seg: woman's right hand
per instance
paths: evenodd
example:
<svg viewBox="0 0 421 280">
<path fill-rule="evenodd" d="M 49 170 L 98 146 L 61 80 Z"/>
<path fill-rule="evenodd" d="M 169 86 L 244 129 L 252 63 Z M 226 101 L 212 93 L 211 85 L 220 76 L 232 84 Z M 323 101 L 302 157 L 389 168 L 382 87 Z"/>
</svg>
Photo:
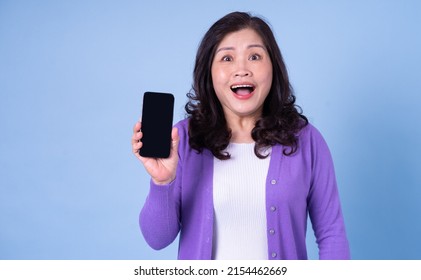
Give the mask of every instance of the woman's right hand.
<svg viewBox="0 0 421 280">
<path fill-rule="evenodd" d="M 132 150 L 134 154 L 143 164 L 146 170 L 149 174 L 155 184 L 162 185 L 168 184 L 174 180 L 176 176 L 176 171 L 178 163 L 178 148 L 179 140 L 178 129 L 175 127 L 173 127 L 171 135 L 172 140 L 170 156 L 167 158 L 148 158 L 140 156 L 139 151 L 142 146 L 141 140 L 143 136 L 141 129 L 141 122 L 137 122 L 133 128 L 132 145 Z"/>
</svg>

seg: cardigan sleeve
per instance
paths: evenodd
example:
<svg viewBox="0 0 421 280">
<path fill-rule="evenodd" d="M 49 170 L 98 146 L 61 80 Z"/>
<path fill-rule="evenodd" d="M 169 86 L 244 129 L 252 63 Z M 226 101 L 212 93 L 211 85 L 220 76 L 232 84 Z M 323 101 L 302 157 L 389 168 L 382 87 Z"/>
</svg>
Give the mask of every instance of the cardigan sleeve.
<svg viewBox="0 0 421 280">
<path fill-rule="evenodd" d="M 308 207 L 309 213 L 319 250 L 319 259 L 350 259 L 350 255 L 349 246 L 346 234 L 344 222 L 337 185 L 332 157 L 325 141 L 319 132 L 314 128 L 311 132 L 310 138 L 311 160 L 311 166 L 312 172 L 310 189 L 308 199 Z"/>
<path fill-rule="evenodd" d="M 149 246 L 156 250 L 159 250 L 166 247 L 172 243 L 177 236 L 180 229 L 179 198 L 180 192 L 177 187 L 178 179 L 167 185 L 155 185 L 151 179 L 150 190 L 139 216 L 139 223 L 141 231 L 145 239 Z"/>
<path fill-rule="evenodd" d="M 139 216 L 139 223 L 141 231 L 145 239 L 149 246 L 156 250 L 159 250 L 165 248 L 173 242 L 177 236 L 181 228 L 180 224 L 181 216 L 181 191 L 182 157 L 180 156 L 183 152 L 183 144 L 186 139 L 186 129 L 180 122 L 174 126 L 178 127 L 180 140 L 178 151 L 179 160 L 175 180 L 169 184 L 165 185 L 155 185 L 151 179 L 150 182 L 150 187 L 148 195 Z"/>
</svg>

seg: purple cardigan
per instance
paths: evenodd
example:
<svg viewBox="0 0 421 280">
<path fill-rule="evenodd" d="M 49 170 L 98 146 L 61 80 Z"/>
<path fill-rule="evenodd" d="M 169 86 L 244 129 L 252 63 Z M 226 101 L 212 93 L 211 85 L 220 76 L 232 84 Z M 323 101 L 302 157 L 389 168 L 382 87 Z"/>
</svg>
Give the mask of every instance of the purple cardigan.
<svg viewBox="0 0 421 280">
<path fill-rule="evenodd" d="M 275 145 L 272 150 L 266 184 L 266 214 L 268 249 L 268 259 L 307 259 L 306 241 L 307 213 L 310 217 L 318 245 L 320 259 L 349 259 L 350 255 L 340 203 L 332 160 L 328 147 L 322 136 L 310 123 L 299 134 L 299 144 L 297 152 L 290 156 L 283 155 L 281 145 Z M 190 148 L 188 141 L 188 118 L 176 124 L 179 130 L 180 139 L 179 150 L 179 161 L 176 179 L 168 185 L 160 186 L 151 183 L 148 196 L 139 216 L 140 227 L 146 241 L 154 249 L 161 249 L 172 243 L 180 231 L 178 259 L 212 259 L 213 222 L 214 213 L 213 204 L 213 156 L 209 150 L 198 153 Z"/>
</svg>

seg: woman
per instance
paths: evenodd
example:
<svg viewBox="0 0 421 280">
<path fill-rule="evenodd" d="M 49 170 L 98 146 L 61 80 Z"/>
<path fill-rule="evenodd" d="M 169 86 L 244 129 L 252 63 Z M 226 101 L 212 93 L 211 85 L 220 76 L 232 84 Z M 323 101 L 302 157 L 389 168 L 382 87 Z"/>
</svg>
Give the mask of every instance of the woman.
<svg viewBox="0 0 421 280">
<path fill-rule="evenodd" d="M 307 259 L 305 239 L 308 213 L 311 220 L 319 248 L 319 259 L 349 259 L 349 251 L 331 156 L 327 146 L 321 135 L 298 110 L 281 54 L 270 27 L 261 19 L 242 12 L 234 12 L 218 20 L 206 33 L 198 49 L 194 71 L 194 82 L 186 108 L 189 117 L 175 125 L 172 132 L 172 145 L 170 157 L 166 159 L 143 158 L 137 153 L 142 145 L 141 122 L 135 125 L 132 140 L 133 153 L 138 157 L 151 176 L 150 191 L 140 215 L 140 227 L 147 242 L 153 249 L 161 249 L 172 243 L 180 231 L 178 259 Z"/>
</svg>

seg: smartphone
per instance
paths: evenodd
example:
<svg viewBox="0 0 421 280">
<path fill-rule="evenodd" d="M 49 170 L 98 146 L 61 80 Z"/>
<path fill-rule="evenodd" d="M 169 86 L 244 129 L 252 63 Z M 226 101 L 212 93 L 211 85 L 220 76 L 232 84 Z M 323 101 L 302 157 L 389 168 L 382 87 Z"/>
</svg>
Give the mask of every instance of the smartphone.
<svg viewBox="0 0 421 280">
<path fill-rule="evenodd" d="M 140 148 L 139 153 L 142 157 L 163 158 L 169 158 L 171 147 L 171 135 L 173 118 L 174 102 L 174 97 L 171 93 L 149 92 L 145 92 L 143 98 L 141 129 L 143 136 L 141 140 L 143 144 L 141 150 Z"/>
</svg>

